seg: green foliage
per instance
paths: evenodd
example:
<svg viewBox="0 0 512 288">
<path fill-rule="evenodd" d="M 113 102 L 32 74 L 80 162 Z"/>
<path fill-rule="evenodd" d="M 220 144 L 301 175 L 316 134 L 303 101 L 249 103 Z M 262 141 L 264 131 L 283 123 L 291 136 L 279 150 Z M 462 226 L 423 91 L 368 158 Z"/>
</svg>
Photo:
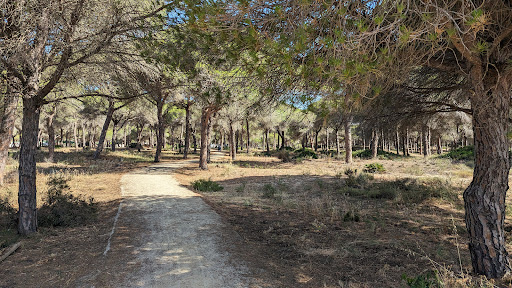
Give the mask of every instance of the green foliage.
<svg viewBox="0 0 512 288">
<path fill-rule="evenodd" d="M 370 159 L 372 155 L 372 151 L 369 149 L 365 149 L 367 150 L 358 150 L 351 152 L 353 153 L 353 157 L 358 157 L 362 159 Z M 378 150 L 378 151 L 377 155 L 379 159 L 384 160 L 392 160 L 400 156 L 394 153 L 386 152 L 387 151 Z"/>
<path fill-rule="evenodd" d="M 358 213 L 350 211 L 349 211 L 344 214 L 343 219 L 344 222 L 359 222 L 361 217 L 360 217 Z"/>
<path fill-rule="evenodd" d="M 318 157 L 317 153 L 313 150 L 309 148 L 304 148 L 302 149 L 298 149 L 294 151 L 293 159 L 294 158 L 307 158 L 318 159 Z"/>
<path fill-rule="evenodd" d="M 96 219 L 97 215 L 97 205 L 92 197 L 86 200 L 81 196 L 75 196 L 70 193 L 70 188 L 68 184 L 69 179 L 62 175 L 56 174 L 51 177 L 47 182 L 49 188 L 46 193 L 43 205 L 38 211 L 38 222 L 39 226 L 54 227 L 60 226 L 69 227 L 77 226 L 86 224 Z"/>
<path fill-rule="evenodd" d="M 370 164 L 366 164 L 364 169 L 363 171 L 367 173 L 381 173 L 386 171 L 382 164 L 378 163 L 372 163 Z"/>
<path fill-rule="evenodd" d="M 441 280 L 437 271 L 429 271 L 427 272 L 419 275 L 415 277 L 409 277 L 405 274 L 402 274 L 402 279 L 406 282 L 409 287 L 414 288 L 438 288 L 444 287 L 444 286 Z"/>
<path fill-rule="evenodd" d="M 203 179 L 199 179 L 199 180 L 192 182 L 192 185 L 195 190 L 205 192 L 216 192 L 220 191 L 224 189 L 224 187 L 217 183 L 209 179 L 207 180 Z"/>
<path fill-rule="evenodd" d="M 347 168 L 343 173 L 349 177 L 345 180 L 345 184 L 347 187 L 364 189 L 374 177 L 372 175 L 365 173 L 357 173 L 357 169 L 353 170 L 349 168 Z"/>
<path fill-rule="evenodd" d="M 276 197 L 277 189 L 271 184 L 268 183 L 264 185 L 262 189 L 263 191 L 262 198 L 272 199 Z"/>
<path fill-rule="evenodd" d="M 472 146 L 465 146 L 453 150 L 447 153 L 440 156 L 442 158 L 448 158 L 453 160 L 462 161 L 467 161 L 474 160 L 474 147 Z"/>
</svg>

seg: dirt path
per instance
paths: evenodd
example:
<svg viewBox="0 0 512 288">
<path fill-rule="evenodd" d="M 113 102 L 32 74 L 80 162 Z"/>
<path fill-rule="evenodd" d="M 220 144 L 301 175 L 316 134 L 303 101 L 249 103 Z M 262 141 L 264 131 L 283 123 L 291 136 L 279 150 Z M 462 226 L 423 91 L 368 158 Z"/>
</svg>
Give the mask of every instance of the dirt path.
<svg viewBox="0 0 512 288">
<path fill-rule="evenodd" d="M 124 275 L 120 277 L 115 275 L 116 271 L 115 267 L 105 267 L 109 274 L 119 281 L 115 286 L 128 287 L 249 287 L 248 280 L 244 275 L 247 269 L 241 265 L 234 263 L 226 249 L 226 239 L 232 239 L 232 231 L 223 224 L 220 217 L 195 193 L 181 186 L 171 175 L 172 171 L 190 162 L 181 161 L 172 163 L 161 163 L 126 174 L 121 180 L 124 199 L 121 205 L 116 231 L 112 234 L 112 241 L 104 256 L 106 266 L 117 265 Z M 96 282 L 94 286 L 101 286 L 105 280 L 99 281 L 97 275 L 93 275 L 87 279 L 82 279 L 89 285 Z M 132 255 L 127 263 L 118 263 L 114 258 L 119 258 L 123 262 L 125 257 L 116 257 L 128 253 Z M 140 227 L 131 231 L 138 231 L 137 236 L 122 230 L 132 226 Z M 133 246 L 125 243 L 136 242 Z M 129 241 L 130 236 L 135 241 Z M 133 272 L 127 273 L 126 269 Z M 103 274 L 99 270 L 97 274 Z"/>
</svg>

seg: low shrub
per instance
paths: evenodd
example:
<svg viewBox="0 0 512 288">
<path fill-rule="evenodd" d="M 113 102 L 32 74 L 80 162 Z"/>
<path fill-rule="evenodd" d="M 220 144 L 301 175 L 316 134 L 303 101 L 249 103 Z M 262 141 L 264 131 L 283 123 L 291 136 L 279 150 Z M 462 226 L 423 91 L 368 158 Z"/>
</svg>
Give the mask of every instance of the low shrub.
<svg viewBox="0 0 512 288">
<path fill-rule="evenodd" d="M 262 198 L 271 199 L 275 198 L 277 193 L 277 189 L 271 184 L 268 183 L 264 185 L 262 189 L 263 191 Z"/>
<path fill-rule="evenodd" d="M 369 173 L 381 173 L 386 171 L 382 164 L 378 163 L 372 163 L 370 164 L 366 164 L 364 169 L 363 170 L 364 172 Z"/>
<path fill-rule="evenodd" d="M 38 211 L 38 225 L 42 227 L 55 227 L 59 226 L 70 227 L 87 224 L 96 219 L 97 215 L 97 205 L 92 197 L 86 200 L 82 195 L 75 196 L 70 193 L 70 188 L 68 184 L 69 178 L 67 178 L 62 175 L 57 174 L 49 178 L 47 184 L 49 188 L 46 192 L 44 203 Z"/>
<path fill-rule="evenodd" d="M 0 198 L 0 229 L 4 229 L 13 228 L 16 226 L 17 218 L 17 210 L 10 204 L 8 196 L 3 196 L 5 197 Z"/>
<path fill-rule="evenodd" d="M 367 150 L 358 150 L 351 152 L 353 153 L 353 157 L 357 157 L 363 159 L 370 159 L 372 155 L 372 151 L 369 149 L 365 149 Z M 377 155 L 379 159 L 384 160 L 392 160 L 400 156 L 394 153 L 378 150 Z"/>
<path fill-rule="evenodd" d="M 286 150 L 280 150 L 276 152 L 275 157 L 276 157 L 284 162 L 291 162 L 293 158 L 293 156 L 291 152 Z"/>
<path fill-rule="evenodd" d="M 439 157 L 443 158 L 447 158 L 458 161 L 469 161 L 474 160 L 474 147 L 472 146 L 465 146 L 453 150 L 447 153 L 440 156 Z"/>
<path fill-rule="evenodd" d="M 220 191 L 224 189 L 225 188 L 216 182 L 212 181 L 209 179 L 207 180 L 203 179 L 199 179 L 199 180 L 192 182 L 193 189 L 198 191 L 205 192 L 216 192 Z"/>
<path fill-rule="evenodd" d="M 317 153 L 313 150 L 309 148 L 304 148 L 302 149 L 298 149 L 294 151 L 293 159 L 294 158 L 307 158 L 318 159 L 318 157 Z"/>
<path fill-rule="evenodd" d="M 428 272 L 418 275 L 419 276 L 410 277 L 405 274 L 402 275 L 402 278 L 410 288 L 435 288 L 440 287 L 438 288 L 444 287 L 443 282 L 440 278 L 438 273 L 436 272 L 438 271 L 428 271 Z"/>
</svg>

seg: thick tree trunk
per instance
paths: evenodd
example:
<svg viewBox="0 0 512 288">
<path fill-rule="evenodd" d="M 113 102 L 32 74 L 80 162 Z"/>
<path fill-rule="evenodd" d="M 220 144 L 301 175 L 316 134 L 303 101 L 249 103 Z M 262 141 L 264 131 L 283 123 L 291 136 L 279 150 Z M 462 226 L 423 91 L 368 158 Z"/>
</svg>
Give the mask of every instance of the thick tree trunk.
<svg viewBox="0 0 512 288">
<path fill-rule="evenodd" d="M 21 139 L 21 147 L 19 161 L 19 187 L 18 194 L 19 214 L 18 230 L 19 234 L 26 235 L 37 231 L 37 225 L 36 174 L 36 155 L 39 125 L 40 108 L 32 97 L 28 97 L 23 100 L 23 118 L 22 129 L 23 133 Z"/>
<path fill-rule="evenodd" d="M 344 120 L 345 144 L 345 149 L 346 155 L 345 160 L 348 164 L 352 163 L 352 142 L 351 127 L 352 117 L 346 117 L 345 122 Z"/>
<path fill-rule="evenodd" d="M 188 158 L 190 143 L 190 133 L 191 129 L 190 124 L 190 101 L 187 100 L 187 102 L 185 106 L 185 139 L 184 141 L 185 143 L 183 155 L 183 159 L 187 159 Z"/>
<path fill-rule="evenodd" d="M 207 135 L 208 125 L 212 111 L 210 107 L 207 107 L 202 109 L 201 118 L 201 137 L 200 154 L 199 167 L 204 170 L 208 170 L 207 159 L 207 148 L 208 142 Z"/>
<path fill-rule="evenodd" d="M 490 278 L 500 278 L 510 271 L 505 244 L 504 222 L 506 213 L 505 208 L 505 200 L 508 187 L 508 178 L 510 167 L 507 133 L 508 129 L 510 98 L 510 82 L 502 78 L 499 83 L 488 85 L 489 89 L 477 85 L 471 99 L 473 115 L 474 147 L 475 151 L 475 164 L 472 182 L 464 192 L 465 214 L 465 219 L 470 239 L 469 246 L 474 272 Z M 471 75 L 478 81 L 481 75 Z"/>
<path fill-rule="evenodd" d="M 54 117 L 56 113 L 56 108 L 58 107 L 54 104 L 50 112 L 47 117 L 46 121 L 48 136 L 48 152 L 49 150 L 48 162 L 49 162 L 53 163 L 55 158 L 55 131 L 53 123 Z"/>
<path fill-rule="evenodd" d="M 371 143 L 370 143 L 372 155 L 371 157 L 372 159 L 376 159 L 378 154 L 378 150 L 379 134 L 374 128 L 372 131 L 372 136 Z"/>
<path fill-rule="evenodd" d="M 114 111 L 114 106 L 112 101 L 109 101 L 109 106 L 105 120 L 102 129 L 97 147 L 95 152 L 93 156 L 93 159 L 98 159 L 99 156 L 103 149 L 106 136 L 108 128 L 112 119 L 112 118 Z M 92 144 L 91 142 L 91 146 L 92 148 Z"/>
<path fill-rule="evenodd" d="M 157 105 L 157 117 L 158 121 L 156 129 L 157 138 L 156 149 L 155 153 L 154 162 L 160 162 L 161 158 L 161 154 L 163 145 L 164 131 L 165 125 L 164 127 L 163 107 L 164 103 L 160 100 Z"/>
<path fill-rule="evenodd" d="M 280 148 L 281 150 L 285 149 L 286 145 L 285 133 L 284 129 L 282 132 L 281 130 L 281 140 L 282 138 L 281 144 L 281 148 Z"/>
<path fill-rule="evenodd" d="M 19 92 L 19 88 L 10 86 L 15 84 L 13 83 L 8 83 L 6 94 L 4 96 L 3 111 L 0 125 L 0 185 L 4 185 L 5 170 L 8 157 L 9 145 L 13 136 L 13 131 L 16 118 L 16 109 L 18 102 L 20 98 Z M 13 145 L 15 143 L 13 138 Z"/>
</svg>

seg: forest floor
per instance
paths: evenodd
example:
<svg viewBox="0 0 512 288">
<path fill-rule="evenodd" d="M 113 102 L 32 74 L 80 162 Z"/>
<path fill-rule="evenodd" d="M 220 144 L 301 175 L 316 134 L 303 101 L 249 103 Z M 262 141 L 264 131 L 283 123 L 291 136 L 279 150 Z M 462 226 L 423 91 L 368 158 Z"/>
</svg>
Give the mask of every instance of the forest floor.
<svg viewBox="0 0 512 288">
<path fill-rule="evenodd" d="M 182 262 L 185 266 L 174 266 L 183 271 L 191 269 L 188 263 L 200 254 L 209 255 L 209 251 L 194 250 L 199 254 L 185 255 L 161 230 L 180 231 L 179 223 L 189 225 L 200 218 L 178 207 L 189 201 L 201 211 L 209 211 L 201 229 L 183 233 L 186 240 L 198 235 L 225 243 L 211 253 L 222 260 L 216 273 L 222 276 L 221 271 L 232 271 L 242 287 L 407 287 L 407 279 L 418 284 L 443 280 L 446 287 L 489 287 L 487 281 L 472 276 L 463 215 L 462 192 L 472 179 L 472 162 L 455 162 L 433 156 L 425 159 L 419 156 L 364 160 L 356 158 L 351 166 L 332 158 L 302 160 L 286 163 L 276 158 L 241 154 L 234 163 L 226 157 L 213 160 L 208 171 L 199 170 L 196 164 L 189 163 L 178 169 L 174 164 L 181 156 L 165 151 L 163 167 L 150 168 L 152 151 L 135 152 L 130 151 L 108 152 L 99 160 L 91 161 L 89 153 L 61 150 L 57 156 L 57 163 L 46 163 L 42 152 L 38 164 L 38 201 L 42 203 L 48 180 L 55 172 L 68 176 L 72 193 L 95 197 L 98 207 L 98 218 L 87 225 L 72 227 L 40 228 L 39 233 L 21 240 L 24 246 L 0 264 L 0 287 L 86 287 L 159 285 L 140 275 L 147 273 L 159 273 L 165 262 Z M 223 221 L 189 191 L 182 197 L 159 195 L 154 188 L 147 189 L 140 195 L 132 195 L 131 189 L 142 183 L 137 177 L 150 176 L 148 185 L 171 182 L 170 172 L 182 185 L 192 189 L 192 182 L 201 179 L 209 179 L 223 186 L 224 190 L 216 192 L 197 192 L 222 217 Z M 13 159 L 9 166 L 11 172 L 6 185 L 0 189 L 0 196 L 5 197 L 16 207 L 16 164 Z M 164 226 L 148 225 L 148 220 L 137 221 L 156 211 L 167 211 L 163 218 L 177 217 L 169 211 L 176 210 L 185 217 L 177 222 L 167 222 Z M 0 235 L 0 248 L 19 240 L 14 230 L 1 230 Z M 121 212 L 107 257 L 103 256 L 121 202 Z M 385 169 L 370 175 L 362 172 L 368 164 L 380 164 Z M 163 249 L 177 253 L 157 258 L 155 253 Z M 509 279 L 495 284 L 502 288 L 510 286 Z M 511 231 L 512 224 L 507 219 L 505 231 Z M 175 279 L 187 281 L 187 272 Z M 219 226 L 208 223 L 212 219 L 219 220 Z M 507 218 L 511 219 L 512 209 L 507 209 Z"/>
<path fill-rule="evenodd" d="M 467 244 L 462 197 L 463 190 L 472 180 L 472 162 L 454 162 L 434 156 L 427 158 L 418 155 L 410 157 L 394 157 L 390 159 L 368 160 L 354 159 L 352 166 L 331 158 L 303 160 L 285 163 L 274 157 L 249 156 L 242 154 L 233 162 L 225 160 L 210 164 L 208 171 L 203 171 L 192 165 L 179 169 L 176 176 L 182 184 L 191 187 L 193 182 L 200 179 L 208 179 L 225 187 L 221 192 L 198 192 L 235 230 L 244 239 L 246 248 L 238 256 L 247 259 L 247 265 L 256 269 L 265 269 L 274 282 L 271 287 L 407 287 L 408 282 L 415 287 L 439 287 L 422 285 L 442 282 L 444 287 L 511 287 L 510 279 L 495 283 L 471 275 L 471 265 Z M 370 175 L 362 172 L 369 164 L 380 164 L 386 170 Z M 507 232 L 508 250 L 512 248 L 511 235 Z M 507 220 L 505 230 L 512 231 L 511 221 Z M 507 209 L 507 218 L 511 218 L 511 210 Z"/>
</svg>

